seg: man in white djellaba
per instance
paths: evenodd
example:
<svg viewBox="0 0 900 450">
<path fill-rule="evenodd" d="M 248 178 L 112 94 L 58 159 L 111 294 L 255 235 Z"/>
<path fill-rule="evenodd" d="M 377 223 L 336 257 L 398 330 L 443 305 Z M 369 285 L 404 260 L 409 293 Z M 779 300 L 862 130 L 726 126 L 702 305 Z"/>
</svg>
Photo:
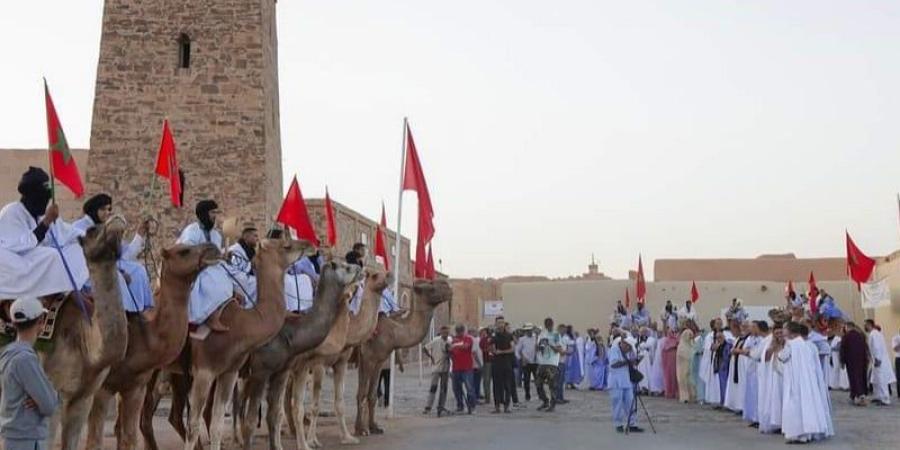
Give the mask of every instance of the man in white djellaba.
<svg viewBox="0 0 900 450">
<path fill-rule="evenodd" d="M 870 380 L 873 390 L 873 403 L 883 405 L 890 405 L 890 384 L 895 382 L 896 378 L 890 365 L 889 356 L 887 352 L 885 340 L 881 332 L 872 319 L 866 319 L 864 325 L 865 329 L 868 335 L 868 344 L 870 352 L 872 364 L 870 371 Z"/>
<path fill-rule="evenodd" d="M 189 323 L 196 325 L 206 324 L 212 331 L 226 331 L 230 328 L 221 322 L 220 317 L 223 307 L 228 301 L 236 296 L 231 275 L 225 261 L 218 264 L 209 266 L 202 270 L 192 286 L 189 302 Z M 202 200 L 196 204 L 195 212 L 198 220 L 185 227 L 175 243 L 189 245 L 212 244 L 221 251 L 223 250 L 223 238 L 219 231 L 215 229 L 216 222 L 219 212 L 217 203 L 212 200 Z"/>
<path fill-rule="evenodd" d="M 21 196 L 20 200 L 5 205 L 0 212 L 0 301 L 28 297 L 38 298 L 54 294 L 62 294 L 83 288 L 89 277 L 83 250 L 78 241 L 79 232 L 60 218 L 58 206 L 50 203 L 52 194 L 49 176 L 43 169 L 30 166 L 20 179 L 17 189 Z"/>
<path fill-rule="evenodd" d="M 784 349 L 780 351 L 778 357 L 784 366 L 783 373 L 782 431 L 788 443 L 803 443 L 827 438 L 834 435 L 827 386 L 816 346 L 806 340 L 809 330 L 806 326 L 795 322 L 786 323 L 787 337 Z"/>
</svg>

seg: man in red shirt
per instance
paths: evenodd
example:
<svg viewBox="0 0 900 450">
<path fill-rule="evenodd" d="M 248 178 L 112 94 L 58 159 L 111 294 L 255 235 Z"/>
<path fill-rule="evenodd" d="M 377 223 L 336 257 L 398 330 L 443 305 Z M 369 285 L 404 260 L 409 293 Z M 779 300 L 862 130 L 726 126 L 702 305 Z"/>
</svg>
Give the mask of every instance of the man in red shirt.
<svg viewBox="0 0 900 450">
<path fill-rule="evenodd" d="M 457 413 L 462 413 L 464 402 L 468 413 L 472 414 L 475 407 L 474 384 L 473 374 L 474 364 L 473 352 L 474 340 L 466 334 L 466 327 L 460 324 L 455 327 L 455 335 L 451 341 L 449 351 L 452 364 L 452 382 L 454 395 L 457 403 Z M 465 397 L 463 397 L 463 384 L 465 384 Z"/>
</svg>

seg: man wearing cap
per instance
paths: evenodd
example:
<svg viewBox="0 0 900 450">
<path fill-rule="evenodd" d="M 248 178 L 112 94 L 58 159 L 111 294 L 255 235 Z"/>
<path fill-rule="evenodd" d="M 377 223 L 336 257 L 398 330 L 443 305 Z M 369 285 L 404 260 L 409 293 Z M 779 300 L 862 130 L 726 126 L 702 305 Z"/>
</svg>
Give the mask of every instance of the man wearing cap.
<svg viewBox="0 0 900 450">
<path fill-rule="evenodd" d="M 220 321 L 221 312 L 226 302 L 235 296 L 235 287 L 226 264 L 223 262 L 216 265 L 205 267 L 198 276 L 192 287 L 189 303 L 189 322 L 194 325 L 206 324 L 212 331 L 226 331 L 230 329 Z M 196 204 L 195 212 L 198 220 L 186 226 L 175 243 L 179 244 L 192 245 L 211 244 L 223 251 L 223 237 L 215 227 L 217 217 L 219 213 L 217 203 L 212 200 L 202 200 Z"/>
<path fill-rule="evenodd" d="M 0 401 L 0 435 L 3 439 L 3 448 L 7 450 L 44 450 L 49 433 L 49 420 L 59 406 L 59 397 L 41 365 L 33 345 L 43 325 L 46 311 L 38 299 L 31 297 L 21 297 L 10 306 L 10 317 L 16 329 L 17 341 L 7 345 L 0 354 L 0 387 L 2 394 Z"/>
<path fill-rule="evenodd" d="M 30 167 L 21 178 L 18 185 L 18 191 L 21 195 L 20 200 L 6 205 L 0 211 L 0 301 L 26 297 L 38 298 L 53 294 L 63 293 L 82 288 L 90 276 L 81 246 L 78 242 L 79 232 L 59 218 L 59 208 L 51 202 L 50 177 L 42 169 Z M 61 249 L 53 248 L 55 238 Z M 66 260 L 67 267 L 61 258 L 60 249 Z"/>
<path fill-rule="evenodd" d="M 130 313 L 139 313 L 153 307 L 149 275 L 143 264 L 136 259 L 144 247 L 144 237 L 147 233 L 146 223 L 138 228 L 132 241 L 126 245 L 121 245 L 121 251 L 117 266 L 119 273 L 119 283 L 124 309 Z M 112 199 L 109 195 L 102 193 L 89 198 L 83 205 L 84 216 L 72 223 L 72 227 L 76 229 L 82 234 L 92 227 L 106 222 L 112 215 Z"/>
</svg>

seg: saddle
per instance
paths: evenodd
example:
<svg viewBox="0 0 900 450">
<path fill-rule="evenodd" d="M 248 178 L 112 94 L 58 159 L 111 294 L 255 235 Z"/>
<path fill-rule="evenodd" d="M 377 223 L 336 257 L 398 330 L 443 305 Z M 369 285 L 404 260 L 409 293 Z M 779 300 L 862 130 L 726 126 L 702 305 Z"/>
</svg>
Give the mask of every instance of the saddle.
<svg viewBox="0 0 900 450">
<path fill-rule="evenodd" d="M 74 292 L 70 292 L 65 294 L 58 294 L 42 297 L 39 299 L 48 313 L 42 329 L 38 336 L 38 340 L 51 341 L 54 335 L 59 313 L 67 301 L 76 301 Z M 0 326 L 0 341 L 15 340 L 15 330 L 9 312 L 13 300 L 6 300 L 0 300 L 0 321 L 2 321 L 2 326 Z M 89 318 L 93 318 L 94 308 L 94 300 L 91 294 L 79 293 L 83 301 L 85 309 Z"/>
</svg>

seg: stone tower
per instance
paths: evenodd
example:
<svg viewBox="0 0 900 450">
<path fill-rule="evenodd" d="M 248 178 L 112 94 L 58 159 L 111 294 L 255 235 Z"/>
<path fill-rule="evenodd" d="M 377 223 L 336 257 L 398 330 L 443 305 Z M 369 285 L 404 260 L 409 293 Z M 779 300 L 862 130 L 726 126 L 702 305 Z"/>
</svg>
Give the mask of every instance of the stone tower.
<svg viewBox="0 0 900 450">
<path fill-rule="evenodd" d="M 184 207 L 178 210 L 170 206 L 167 181 L 160 179 L 148 214 L 161 219 L 160 243 L 169 245 L 182 226 L 193 220 L 196 201 L 208 198 L 216 200 L 225 217 L 236 217 L 239 223 L 253 223 L 263 229 L 277 212 L 282 194 L 282 182 L 277 65 L 276 0 L 105 0 L 87 175 L 89 193 L 108 192 L 115 198 L 117 212 L 125 212 L 130 222 L 136 223 L 150 187 L 163 121 L 168 116 L 177 147 L 179 166 L 185 172 Z"/>
</svg>

